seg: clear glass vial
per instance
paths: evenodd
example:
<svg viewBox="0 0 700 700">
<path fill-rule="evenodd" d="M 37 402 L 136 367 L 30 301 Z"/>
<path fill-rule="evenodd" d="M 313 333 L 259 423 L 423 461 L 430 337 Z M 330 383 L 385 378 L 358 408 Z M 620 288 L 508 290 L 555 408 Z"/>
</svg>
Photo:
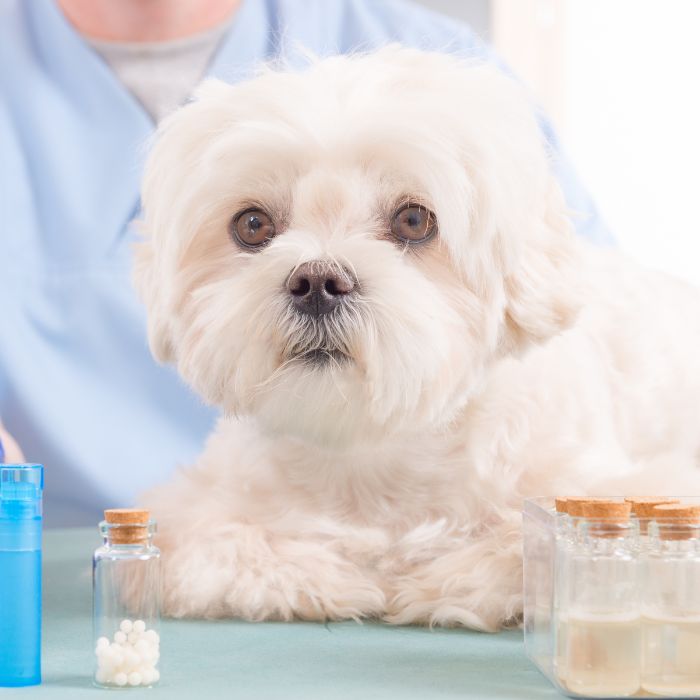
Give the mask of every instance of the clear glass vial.
<svg viewBox="0 0 700 700">
<path fill-rule="evenodd" d="M 105 542 L 93 554 L 93 620 L 95 651 L 95 684 L 101 687 L 146 687 L 154 685 L 161 678 L 158 666 L 160 655 L 160 550 L 151 542 L 156 529 L 155 521 L 150 519 L 148 511 L 129 509 L 105 510 L 105 520 L 98 526 Z"/>
<path fill-rule="evenodd" d="M 569 565 L 573 542 L 573 533 L 572 520 L 569 516 L 567 498 L 555 498 L 555 505 L 556 519 L 555 540 L 556 554 L 554 576 L 554 585 L 552 595 L 552 608 L 554 644 L 553 670 L 560 682 L 564 682 L 566 677 L 566 647 L 568 616 L 566 593 L 568 584 Z"/>
<path fill-rule="evenodd" d="M 565 665 L 565 685 L 571 691 L 588 697 L 620 697 L 634 695 L 640 689 L 640 627 L 637 591 L 636 522 L 629 520 L 630 504 L 619 501 L 592 501 L 581 503 L 575 514 L 569 511 L 576 519 L 576 534 L 569 557 L 566 597 L 567 615 Z"/>
<path fill-rule="evenodd" d="M 700 697 L 700 507 L 668 504 L 655 507 L 649 529 L 649 543 L 641 565 L 644 573 L 642 619 L 643 643 L 642 687 L 648 692 L 675 697 Z"/>
</svg>

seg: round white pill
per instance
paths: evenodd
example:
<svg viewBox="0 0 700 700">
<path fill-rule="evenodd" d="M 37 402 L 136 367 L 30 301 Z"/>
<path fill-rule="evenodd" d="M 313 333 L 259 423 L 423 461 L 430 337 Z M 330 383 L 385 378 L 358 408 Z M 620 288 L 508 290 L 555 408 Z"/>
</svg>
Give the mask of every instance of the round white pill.
<svg viewBox="0 0 700 700">
<path fill-rule="evenodd" d="M 95 675 L 95 680 L 99 683 L 103 684 L 109 682 L 111 679 L 111 673 L 103 669 L 99 669 Z"/>
<path fill-rule="evenodd" d="M 114 637 L 114 641 L 118 644 L 122 645 L 126 643 L 127 639 L 127 636 L 122 630 L 115 632 Z"/>
<path fill-rule="evenodd" d="M 108 653 L 100 655 L 97 660 L 99 668 L 104 669 L 114 669 L 118 665 L 114 657 L 108 652 Z"/>
<path fill-rule="evenodd" d="M 149 685 L 153 682 L 154 676 L 153 668 L 144 668 L 141 673 L 142 675 L 142 683 L 145 685 Z"/>
<path fill-rule="evenodd" d="M 128 649 L 125 655 L 125 664 L 132 670 L 136 668 L 141 662 L 141 656 L 132 649 Z"/>
<path fill-rule="evenodd" d="M 144 621 L 142 620 L 136 620 L 133 624 L 133 630 L 139 633 L 143 633 L 146 629 L 146 625 Z"/>
<path fill-rule="evenodd" d="M 98 638 L 97 642 L 96 643 L 96 648 L 100 649 L 101 648 L 105 648 L 109 647 L 110 643 L 109 639 L 108 638 L 103 636 L 103 637 Z"/>
<path fill-rule="evenodd" d="M 127 683 L 128 679 L 126 674 L 122 672 L 114 675 L 113 682 L 118 686 L 125 686 Z"/>
<path fill-rule="evenodd" d="M 126 634 L 127 634 L 132 631 L 133 627 L 133 625 L 132 621 L 128 619 L 124 619 L 120 624 L 120 630 Z"/>
<path fill-rule="evenodd" d="M 139 639 L 134 646 L 135 651 L 139 654 L 142 659 L 146 659 L 152 646 L 144 639 Z"/>
<path fill-rule="evenodd" d="M 140 673 L 136 672 L 131 672 L 128 677 L 128 681 L 129 685 L 133 686 L 137 686 L 141 684 L 142 678 Z"/>
<path fill-rule="evenodd" d="M 159 636 L 157 632 L 152 629 L 148 629 L 150 630 L 145 631 L 144 636 L 150 643 L 155 644 L 159 644 Z"/>
</svg>

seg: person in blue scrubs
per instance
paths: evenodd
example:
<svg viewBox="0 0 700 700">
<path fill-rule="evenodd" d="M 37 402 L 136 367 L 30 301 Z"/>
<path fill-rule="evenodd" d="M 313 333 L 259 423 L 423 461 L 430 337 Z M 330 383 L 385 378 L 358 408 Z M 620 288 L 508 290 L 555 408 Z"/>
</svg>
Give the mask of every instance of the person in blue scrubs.
<svg viewBox="0 0 700 700">
<path fill-rule="evenodd" d="M 139 212 L 139 181 L 146 145 L 155 128 L 159 106 L 147 105 L 151 88 L 141 80 L 148 71 L 125 69 L 109 41 L 132 43 L 183 39 L 182 33 L 164 37 L 161 28 L 171 26 L 156 19 L 171 0 L 82 0 L 0 0 L 0 269 L 3 275 L 0 296 L 0 419 L 29 459 L 46 464 L 46 522 L 50 525 L 94 524 L 104 507 L 129 506 L 140 491 L 166 478 L 177 466 L 194 461 L 216 419 L 216 409 L 203 406 L 170 368 L 158 366 L 148 353 L 144 313 L 130 282 L 131 245 L 138 236 L 131 222 Z M 207 59 L 204 74 L 230 81 L 242 80 L 262 60 L 295 55 L 299 45 L 319 55 L 372 49 L 393 41 L 425 49 L 447 50 L 498 62 L 468 27 L 404 0 L 199 0 L 190 33 L 216 37 L 216 46 Z M 554 165 L 581 234 L 599 243 L 610 239 L 587 194 L 562 155 L 551 128 L 543 118 L 542 127 L 552 149 Z M 131 13 L 133 35 L 120 34 L 122 14 Z M 194 6 L 191 0 L 177 0 L 180 21 Z M 140 22 L 133 23 L 133 12 L 144 12 Z"/>
</svg>

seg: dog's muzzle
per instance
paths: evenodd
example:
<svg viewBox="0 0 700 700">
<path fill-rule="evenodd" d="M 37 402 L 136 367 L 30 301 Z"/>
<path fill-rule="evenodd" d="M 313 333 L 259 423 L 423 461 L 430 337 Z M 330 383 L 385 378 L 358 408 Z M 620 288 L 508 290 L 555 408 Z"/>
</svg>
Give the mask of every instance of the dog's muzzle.
<svg viewBox="0 0 700 700">
<path fill-rule="evenodd" d="M 351 274 L 344 268 L 327 261 L 318 260 L 304 263 L 295 269 L 288 278 L 286 285 L 294 307 L 298 312 L 310 316 L 317 317 L 332 311 L 349 297 L 354 292 L 356 284 Z"/>
</svg>

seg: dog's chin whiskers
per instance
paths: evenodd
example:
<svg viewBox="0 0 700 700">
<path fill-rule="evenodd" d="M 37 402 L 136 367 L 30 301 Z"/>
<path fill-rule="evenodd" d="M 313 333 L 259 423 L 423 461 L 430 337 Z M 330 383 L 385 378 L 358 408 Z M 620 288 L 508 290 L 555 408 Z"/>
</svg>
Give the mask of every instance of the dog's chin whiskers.
<svg viewBox="0 0 700 700">
<path fill-rule="evenodd" d="M 361 319 L 356 309 L 345 309 L 342 313 L 337 311 L 318 319 L 305 317 L 288 310 L 280 317 L 280 327 L 286 329 L 286 341 L 280 352 L 284 362 L 292 360 L 318 367 L 330 366 L 338 368 L 352 360 L 350 329 L 361 327 Z"/>
<path fill-rule="evenodd" d="M 308 365 L 322 367 L 328 365 L 333 365 L 336 369 L 340 369 L 342 365 L 352 360 L 347 354 L 339 350 L 322 348 L 303 351 L 295 355 L 293 359 L 303 362 Z"/>
</svg>

